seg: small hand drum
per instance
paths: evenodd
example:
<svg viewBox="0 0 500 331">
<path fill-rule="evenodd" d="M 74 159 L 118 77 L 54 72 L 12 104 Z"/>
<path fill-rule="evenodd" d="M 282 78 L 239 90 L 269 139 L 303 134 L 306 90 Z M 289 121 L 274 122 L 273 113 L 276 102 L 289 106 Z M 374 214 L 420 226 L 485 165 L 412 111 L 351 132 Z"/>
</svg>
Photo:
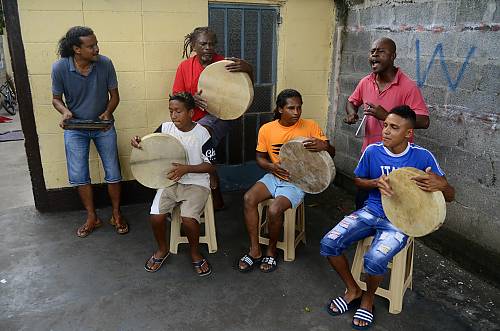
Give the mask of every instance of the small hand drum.
<svg viewBox="0 0 500 331">
<path fill-rule="evenodd" d="M 334 162 L 327 151 L 315 152 L 307 151 L 302 142 L 308 138 L 297 137 L 283 144 L 279 153 L 281 167 L 285 169 L 290 173 L 290 177 L 289 181 L 294 184 L 306 193 L 311 193 L 315 194 L 320 193 L 328 187 L 335 177 L 336 172 Z"/>
<path fill-rule="evenodd" d="M 446 215 L 446 203 L 442 192 L 426 192 L 420 189 L 411 178 L 417 176 L 426 174 L 425 172 L 411 167 L 405 167 L 394 170 L 390 173 L 388 177 L 390 185 L 394 193 L 392 197 L 382 196 L 382 203 L 384 211 L 388 219 L 399 229 L 409 236 L 418 237 L 424 236 L 438 229 L 444 222 Z"/>
<path fill-rule="evenodd" d="M 174 184 L 175 182 L 167 178 L 167 174 L 172 168 L 172 163 L 186 164 L 187 157 L 183 145 L 174 137 L 170 135 L 162 133 L 153 133 L 143 137 L 140 143 L 141 149 L 133 148 L 130 158 L 130 165 L 132 173 L 137 181 L 147 187 L 158 189 L 168 187 Z"/>
<path fill-rule="evenodd" d="M 108 128 L 113 124 L 114 120 L 94 120 L 76 119 L 72 118 L 63 121 L 63 129 L 82 130 L 102 130 Z"/>
<path fill-rule="evenodd" d="M 229 72 L 224 65 L 234 62 L 229 60 L 222 60 L 208 65 L 201 73 L 198 83 L 198 90 L 202 90 L 202 95 L 207 101 L 207 111 L 214 116 L 223 120 L 231 120 L 241 117 L 251 105 L 253 100 L 254 95 L 253 84 L 248 74 L 244 72 Z"/>
</svg>

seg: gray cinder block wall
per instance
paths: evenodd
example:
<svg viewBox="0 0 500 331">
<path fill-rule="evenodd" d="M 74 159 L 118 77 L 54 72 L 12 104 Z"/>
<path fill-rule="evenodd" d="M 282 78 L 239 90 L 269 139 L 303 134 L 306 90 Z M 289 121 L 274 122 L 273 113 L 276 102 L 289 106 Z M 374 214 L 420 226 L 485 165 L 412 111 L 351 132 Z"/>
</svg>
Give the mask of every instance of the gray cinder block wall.
<svg viewBox="0 0 500 331">
<path fill-rule="evenodd" d="M 500 247 L 500 137 L 498 125 L 500 110 L 500 0 L 419 1 L 385 0 L 375 1 L 351 0 L 347 1 L 336 1 L 338 11 L 337 26 L 344 31 L 335 33 L 334 42 L 342 45 L 341 54 L 334 54 L 334 66 L 330 80 L 331 94 L 328 135 L 334 138 L 337 151 L 335 161 L 337 169 L 347 177 L 351 177 L 360 155 L 361 139 L 354 136 L 357 125 L 349 126 L 343 123 L 346 100 L 360 79 L 370 72 L 367 60 L 370 44 L 379 37 L 386 36 L 393 39 L 397 45 L 397 65 L 419 84 L 430 111 L 431 123 L 429 129 L 416 131 L 416 143 L 429 149 L 436 155 L 450 182 L 456 187 L 456 202 L 448 205 L 446 221 L 442 229 L 423 239 L 461 261 L 472 263 L 484 270 L 500 275 L 497 268 L 487 264 L 499 265 Z"/>
</svg>

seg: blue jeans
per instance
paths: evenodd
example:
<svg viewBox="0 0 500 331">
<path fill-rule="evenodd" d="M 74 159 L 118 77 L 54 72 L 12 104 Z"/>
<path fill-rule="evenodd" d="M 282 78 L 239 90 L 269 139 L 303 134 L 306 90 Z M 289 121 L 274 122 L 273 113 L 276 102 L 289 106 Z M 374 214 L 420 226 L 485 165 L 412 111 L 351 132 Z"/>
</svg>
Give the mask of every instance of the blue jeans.
<svg viewBox="0 0 500 331">
<path fill-rule="evenodd" d="M 323 237 L 320 244 L 320 254 L 324 256 L 339 256 L 353 243 L 370 236 L 374 236 L 372 244 L 364 257 L 364 271 L 370 275 L 384 275 L 387 271 L 387 265 L 398 252 L 406 246 L 408 236 L 395 227 L 387 218 L 374 216 L 367 208 L 362 208 L 347 216 Z"/>
<path fill-rule="evenodd" d="M 274 199 L 278 196 L 283 196 L 287 198 L 291 202 L 292 208 L 296 208 L 303 201 L 305 193 L 293 184 L 287 181 L 280 179 L 273 174 L 269 173 L 260 178 L 259 182 L 263 183 L 271 194 Z"/>
<path fill-rule="evenodd" d="M 64 138 L 68 172 L 68 176 L 70 184 L 75 186 L 89 184 L 91 183 L 89 168 L 89 156 L 90 140 L 94 142 L 102 162 L 105 174 L 105 181 L 108 183 L 116 183 L 121 181 L 122 179 L 118 155 L 116 130 L 113 127 L 106 131 L 96 130 L 64 130 Z"/>
</svg>

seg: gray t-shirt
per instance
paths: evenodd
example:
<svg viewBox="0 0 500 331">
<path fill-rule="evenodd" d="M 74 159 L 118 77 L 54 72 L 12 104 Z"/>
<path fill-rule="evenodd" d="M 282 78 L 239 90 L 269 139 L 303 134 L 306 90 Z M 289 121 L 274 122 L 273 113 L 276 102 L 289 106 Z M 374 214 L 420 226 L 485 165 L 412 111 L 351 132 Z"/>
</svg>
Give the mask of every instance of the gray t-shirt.
<svg viewBox="0 0 500 331">
<path fill-rule="evenodd" d="M 97 61 L 91 64 L 90 73 L 86 76 L 81 75 L 75 68 L 73 57 L 66 58 L 62 58 L 52 65 L 52 95 L 63 96 L 67 107 L 73 113 L 73 117 L 79 119 L 97 120 L 99 115 L 105 111 L 109 100 L 108 91 L 117 88 L 118 84 L 115 69 L 110 59 L 99 54 Z"/>
</svg>

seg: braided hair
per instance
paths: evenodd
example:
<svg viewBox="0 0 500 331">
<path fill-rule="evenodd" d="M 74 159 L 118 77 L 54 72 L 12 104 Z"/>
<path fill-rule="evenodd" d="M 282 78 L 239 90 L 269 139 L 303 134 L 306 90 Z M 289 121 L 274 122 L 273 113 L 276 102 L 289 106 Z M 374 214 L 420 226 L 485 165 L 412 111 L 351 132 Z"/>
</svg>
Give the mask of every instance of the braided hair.
<svg viewBox="0 0 500 331">
<path fill-rule="evenodd" d="M 300 99 L 302 103 L 302 97 L 300 93 L 296 90 L 292 89 L 285 89 L 280 92 L 277 97 L 276 103 L 276 107 L 274 110 L 274 120 L 282 118 L 281 117 L 281 113 L 279 112 L 279 108 L 281 108 L 285 107 L 287 103 L 287 99 L 290 98 L 296 97 L 300 98 Z"/>
<path fill-rule="evenodd" d="M 193 95 L 188 92 L 180 92 L 172 95 L 169 95 L 169 101 L 179 101 L 183 103 L 188 110 L 191 110 L 195 108 L 195 101 Z"/>
<path fill-rule="evenodd" d="M 208 34 L 212 34 L 214 39 L 214 42 L 217 43 L 217 38 L 215 32 L 214 32 L 207 26 L 203 26 L 205 27 L 198 27 L 196 28 L 190 33 L 185 36 L 183 50 L 183 57 L 189 58 L 189 56 L 193 50 L 194 46 L 194 44 L 196 41 L 199 35 L 206 33 Z M 189 51 L 188 53 L 188 49 L 189 47 Z"/>
<path fill-rule="evenodd" d="M 74 46 L 80 47 L 82 43 L 80 37 L 84 37 L 89 36 L 95 34 L 91 28 L 82 26 L 74 26 L 68 30 L 64 36 L 59 40 L 58 44 L 58 48 L 57 52 L 60 57 L 65 58 L 69 57 L 74 56 L 74 52 L 73 47 Z"/>
</svg>

